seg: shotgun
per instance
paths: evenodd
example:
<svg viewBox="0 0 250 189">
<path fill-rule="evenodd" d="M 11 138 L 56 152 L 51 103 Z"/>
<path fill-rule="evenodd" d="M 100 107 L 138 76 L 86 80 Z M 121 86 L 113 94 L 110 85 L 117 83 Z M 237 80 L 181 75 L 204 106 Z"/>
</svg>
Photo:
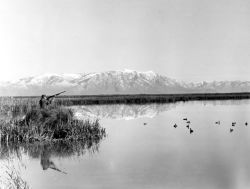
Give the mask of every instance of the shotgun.
<svg viewBox="0 0 250 189">
<path fill-rule="evenodd" d="M 47 97 L 47 101 L 48 100 L 55 97 L 60 95 L 61 94 L 66 92 L 67 91 L 63 91 L 61 92 Z"/>
</svg>

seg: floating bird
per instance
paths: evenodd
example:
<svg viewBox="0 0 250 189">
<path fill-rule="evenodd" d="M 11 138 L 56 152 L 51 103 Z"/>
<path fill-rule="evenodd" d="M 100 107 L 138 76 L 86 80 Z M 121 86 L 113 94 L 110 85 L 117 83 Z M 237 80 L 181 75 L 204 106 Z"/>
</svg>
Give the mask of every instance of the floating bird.
<svg viewBox="0 0 250 189">
<path fill-rule="evenodd" d="M 185 122 L 189 124 L 190 124 L 190 121 Z"/>
<path fill-rule="evenodd" d="M 144 123 L 144 125 L 147 125 L 147 123 Z"/>
<path fill-rule="evenodd" d="M 192 134 L 194 132 L 190 127 L 190 134 Z"/>
<path fill-rule="evenodd" d="M 220 121 L 217 121 L 214 123 L 220 125 Z"/>
<path fill-rule="evenodd" d="M 189 125 L 185 126 L 189 129 Z"/>
<path fill-rule="evenodd" d="M 177 124 L 173 124 L 175 125 L 172 127 L 177 128 Z"/>
<path fill-rule="evenodd" d="M 236 122 L 232 122 L 232 126 L 235 126 Z"/>
<path fill-rule="evenodd" d="M 234 131 L 234 129 L 230 128 L 230 133 Z"/>
<path fill-rule="evenodd" d="M 182 119 L 187 121 L 187 118 L 184 118 Z"/>
<path fill-rule="evenodd" d="M 245 122 L 245 126 L 249 125 L 247 124 L 249 123 Z"/>
<path fill-rule="evenodd" d="M 101 128 L 101 132 L 104 136 L 106 132 L 104 127 L 102 130 Z"/>
</svg>

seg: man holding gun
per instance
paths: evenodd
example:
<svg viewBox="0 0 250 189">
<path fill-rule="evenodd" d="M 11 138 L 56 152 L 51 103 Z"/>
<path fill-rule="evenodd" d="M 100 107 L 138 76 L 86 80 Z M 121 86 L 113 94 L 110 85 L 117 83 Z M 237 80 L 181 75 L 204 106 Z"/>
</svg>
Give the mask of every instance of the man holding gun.
<svg viewBox="0 0 250 189">
<path fill-rule="evenodd" d="M 48 96 L 48 97 L 45 95 L 44 94 L 42 95 L 40 100 L 39 101 L 40 108 L 45 108 L 49 105 L 52 104 L 53 101 L 55 97 L 67 91 L 63 91 L 63 92 L 58 93 L 54 95 Z"/>
</svg>

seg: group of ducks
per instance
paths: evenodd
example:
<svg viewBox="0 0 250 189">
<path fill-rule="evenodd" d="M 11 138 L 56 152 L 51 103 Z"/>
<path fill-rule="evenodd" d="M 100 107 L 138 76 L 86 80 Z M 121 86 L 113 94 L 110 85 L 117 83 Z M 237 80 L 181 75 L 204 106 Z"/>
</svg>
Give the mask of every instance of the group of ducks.
<svg viewBox="0 0 250 189">
<path fill-rule="evenodd" d="M 232 127 L 235 127 L 236 126 L 236 122 L 232 122 Z M 229 133 L 230 131 L 230 133 L 234 131 L 234 128 L 230 128 Z M 215 124 L 220 125 L 220 121 L 216 121 Z M 248 126 L 248 122 L 245 122 L 245 126 Z"/>
<path fill-rule="evenodd" d="M 195 131 L 190 127 L 190 123 L 191 123 L 187 118 L 183 118 L 184 122 L 185 120 L 187 124 L 186 126 L 189 130 L 190 134 L 191 134 Z M 178 127 L 176 123 L 172 126 L 175 128 L 177 128 Z M 143 123 L 143 125 L 147 125 L 147 123 Z"/>
<path fill-rule="evenodd" d="M 195 131 L 190 127 L 190 123 L 191 123 L 187 118 L 183 118 L 184 122 L 185 120 L 187 125 L 186 126 L 189 130 L 190 135 L 191 134 Z M 178 127 L 176 123 L 172 126 L 175 128 L 177 128 Z"/>
<path fill-rule="evenodd" d="M 191 134 L 195 131 L 190 127 L 190 123 L 191 123 L 187 118 L 183 118 L 184 122 L 185 120 L 187 125 L 185 126 L 189 129 L 189 133 Z M 236 122 L 232 122 L 232 127 L 235 127 L 236 126 Z M 220 125 L 221 122 L 220 121 L 216 121 L 215 124 Z M 175 128 L 179 127 L 178 126 L 176 123 L 172 126 Z M 234 128 L 230 128 L 230 133 L 234 131 Z M 245 126 L 248 126 L 248 122 L 245 122 Z M 144 123 L 144 125 L 147 125 L 147 123 Z"/>
<path fill-rule="evenodd" d="M 187 118 L 183 118 L 184 121 L 186 121 L 187 125 L 186 127 L 189 129 L 190 134 L 192 134 L 194 132 L 192 128 L 191 128 L 189 124 L 191 123 Z M 236 126 L 236 122 L 232 122 L 232 127 L 235 127 Z M 234 131 L 234 128 L 230 128 L 229 132 L 230 130 L 230 133 Z M 177 128 L 178 127 L 176 123 L 172 126 L 175 128 Z M 220 121 L 216 121 L 215 124 L 220 125 Z M 248 126 L 248 122 L 245 122 L 245 126 Z"/>
</svg>

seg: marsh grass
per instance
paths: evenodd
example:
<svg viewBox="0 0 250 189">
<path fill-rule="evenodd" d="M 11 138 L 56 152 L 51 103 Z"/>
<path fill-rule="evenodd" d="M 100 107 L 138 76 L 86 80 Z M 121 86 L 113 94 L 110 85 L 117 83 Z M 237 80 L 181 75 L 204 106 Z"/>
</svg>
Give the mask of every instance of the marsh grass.
<svg viewBox="0 0 250 189">
<path fill-rule="evenodd" d="M 159 103 L 171 103 L 180 101 L 201 100 L 218 100 L 241 99 L 249 99 L 250 97 L 250 93 L 198 93 L 190 94 L 192 93 L 189 93 L 185 94 L 142 94 L 120 95 L 95 95 L 73 96 L 60 96 L 56 99 L 55 103 L 58 105 L 70 106 L 75 105 L 86 105 L 107 104 L 136 104 Z"/>
<path fill-rule="evenodd" d="M 91 121 L 89 120 L 80 120 L 74 119 L 74 114 L 71 109 L 55 103 L 45 109 L 41 109 L 38 105 L 39 98 L 14 98 L 8 97 L 4 98 L 0 98 L 0 159 L 9 161 L 14 156 L 22 160 L 22 154 L 26 153 L 30 156 L 36 158 L 41 158 L 41 165 L 44 171 L 49 168 L 66 174 L 57 167 L 50 158 L 51 156 L 62 157 L 68 157 L 74 155 L 82 155 L 88 152 L 92 154 L 98 151 L 100 141 L 107 136 L 105 129 L 101 127 L 98 120 Z M 13 162 L 5 165 L 1 166 L 0 183 L 0 188 L 26 189 L 30 188 L 26 181 L 23 180 L 19 171 L 15 167 Z"/>
<path fill-rule="evenodd" d="M 28 189 L 30 188 L 28 184 L 22 177 L 18 166 L 16 166 L 14 162 L 10 159 L 11 160 L 7 160 L 5 163 L 1 163 L 1 167 L 0 165 L 1 170 L 0 181 L 0 185 L 2 189 Z"/>
<path fill-rule="evenodd" d="M 85 95 L 79 96 L 81 95 L 75 96 L 60 96 L 56 97 L 53 103 L 53 106 L 62 106 L 85 105 L 108 104 L 136 104 L 159 103 L 171 103 L 180 101 L 201 100 L 218 100 L 241 99 L 250 99 L 250 93 L 243 92 L 241 93 L 197 93 L 189 94 L 191 93 L 183 94 L 148 94 L 114 95 Z M 13 118 L 17 115 L 24 114 L 31 110 L 33 108 L 38 106 L 38 102 L 41 97 L 33 96 L 28 97 L 0 97 L 0 114 L 11 114 Z"/>
<path fill-rule="evenodd" d="M 199 100 L 213 100 L 220 99 L 218 100 L 237 99 L 246 99 L 250 98 L 250 93 L 208 93 L 206 94 L 172 94 L 132 95 L 113 95 L 79 96 L 58 96 L 53 103 L 53 108 L 40 109 L 38 105 L 39 97 L 0 97 L 0 117 L 5 114 L 5 115 L 10 117 L 10 119 L 0 119 L 1 141 L 12 142 L 28 142 L 63 139 L 68 140 L 82 140 L 93 137 L 99 137 L 106 132 L 100 126 L 98 120 L 93 122 L 73 119 L 73 112 L 68 108 L 62 106 L 81 105 L 104 104 L 135 104 L 158 103 L 171 103 L 180 101 Z"/>
<path fill-rule="evenodd" d="M 5 97 L 0 97 L 0 112 L 3 113 L 7 114 L 11 112 L 12 114 L 16 114 L 25 113 L 31 109 L 32 108 L 37 106 L 38 102 L 38 98 L 23 98 Z"/>
<path fill-rule="evenodd" d="M 39 141 L 46 141 L 67 140 L 71 141 L 82 140 L 91 140 L 97 138 L 103 138 L 106 134 L 105 129 L 101 128 L 98 120 L 91 121 L 87 120 L 78 120 L 74 119 L 73 112 L 69 108 L 65 108 L 60 106 L 55 106 L 45 109 L 41 109 L 37 107 L 33 107 L 29 110 L 28 110 L 24 119 L 15 119 L 8 121 L 1 120 L 0 125 L 0 130 L 1 142 L 11 143 L 23 143 Z"/>
</svg>

